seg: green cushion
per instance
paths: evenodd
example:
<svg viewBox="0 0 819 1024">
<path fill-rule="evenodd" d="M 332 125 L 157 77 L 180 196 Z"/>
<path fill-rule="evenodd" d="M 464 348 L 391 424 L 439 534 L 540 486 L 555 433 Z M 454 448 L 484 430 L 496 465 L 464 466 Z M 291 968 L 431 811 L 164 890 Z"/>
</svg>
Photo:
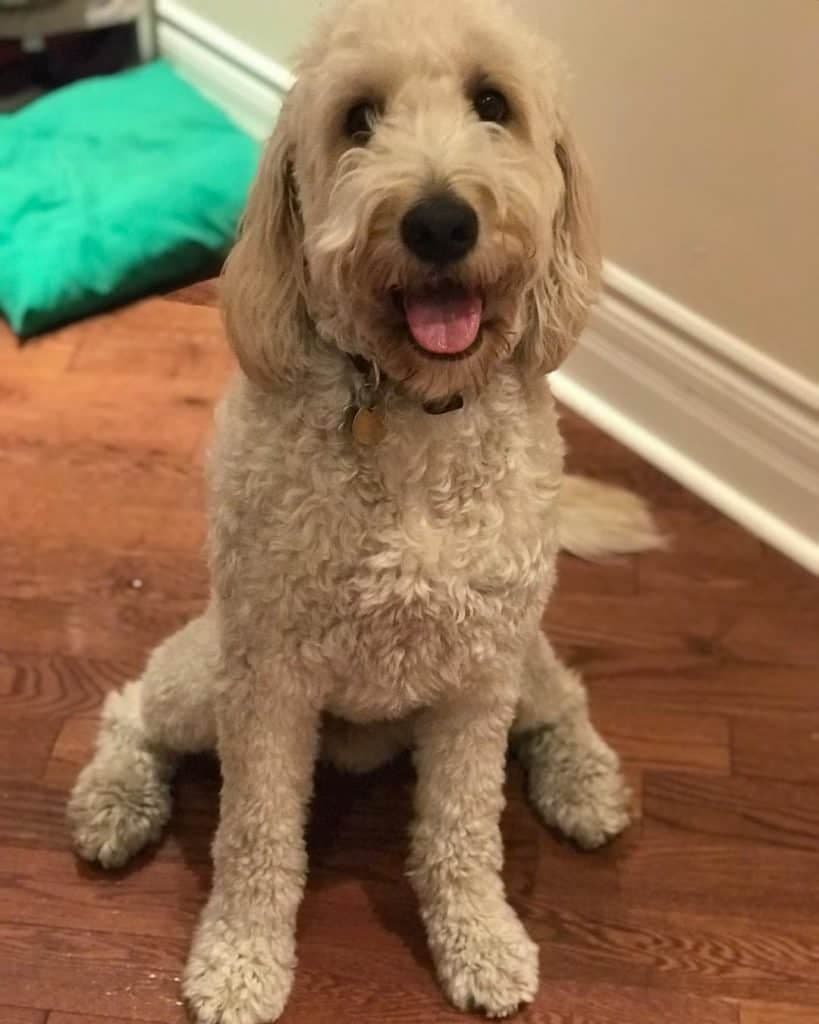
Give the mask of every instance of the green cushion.
<svg viewBox="0 0 819 1024">
<path fill-rule="evenodd" d="M 0 309 L 16 333 L 25 337 L 135 297 L 206 268 L 231 242 L 258 159 L 259 147 L 165 63 L 159 61 L 113 76 L 86 80 L 49 95 L 16 113 L 0 116 Z"/>
</svg>

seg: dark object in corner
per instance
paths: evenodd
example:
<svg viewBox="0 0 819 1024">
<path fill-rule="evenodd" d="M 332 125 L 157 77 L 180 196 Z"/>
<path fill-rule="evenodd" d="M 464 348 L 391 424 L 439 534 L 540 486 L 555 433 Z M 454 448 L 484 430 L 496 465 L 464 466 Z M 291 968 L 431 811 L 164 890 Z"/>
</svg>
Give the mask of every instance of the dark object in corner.
<svg viewBox="0 0 819 1024">
<path fill-rule="evenodd" d="M 19 109 L 46 92 L 92 76 L 112 74 L 132 67 L 141 62 L 138 22 L 135 16 L 122 18 L 114 23 L 89 27 L 86 20 L 86 4 L 77 0 L 60 0 L 55 4 L 40 5 L 29 2 L 5 8 L 0 1 L 0 112 L 10 112 Z"/>
<path fill-rule="evenodd" d="M 38 72 L 41 84 L 47 89 L 56 88 L 90 76 L 112 74 L 134 66 L 139 63 L 139 55 L 136 25 L 132 23 L 115 25 L 90 31 L 75 32 L 47 39 L 44 53 L 39 55 L 42 59 Z"/>
</svg>

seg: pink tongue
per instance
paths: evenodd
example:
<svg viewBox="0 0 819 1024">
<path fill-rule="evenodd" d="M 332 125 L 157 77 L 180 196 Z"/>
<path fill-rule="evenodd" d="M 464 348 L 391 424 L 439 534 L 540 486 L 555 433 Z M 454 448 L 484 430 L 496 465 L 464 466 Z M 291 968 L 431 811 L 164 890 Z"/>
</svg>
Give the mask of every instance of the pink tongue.
<svg viewBox="0 0 819 1024">
<path fill-rule="evenodd" d="M 421 348 L 433 354 L 452 355 L 462 353 L 473 344 L 480 328 L 483 302 L 478 294 L 452 287 L 445 287 L 437 290 L 415 295 L 406 295 L 404 302 L 407 321 L 414 339 Z"/>
</svg>

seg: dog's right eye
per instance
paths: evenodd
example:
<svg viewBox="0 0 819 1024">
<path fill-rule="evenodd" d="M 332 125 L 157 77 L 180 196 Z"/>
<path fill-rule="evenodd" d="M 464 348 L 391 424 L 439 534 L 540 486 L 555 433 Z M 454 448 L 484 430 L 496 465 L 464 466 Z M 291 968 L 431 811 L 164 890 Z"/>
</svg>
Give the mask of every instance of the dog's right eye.
<svg viewBox="0 0 819 1024">
<path fill-rule="evenodd" d="M 504 124 L 509 118 L 509 105 L 507 99 L 500 91 L 490 88 L 485 88 L 476 94 L 473 100 L 474 109 L 482 121 L 500 124 Z"/>
<path fill-rule="evenodd" d="M 365 145 L 372 136 L 377 118 L 377 110 L 374 104 L 367 102 L 360 102 L 351 107 L 346 116 L 344 130 L 346 135 L 354 142 L 360 145 Z"/>
</svg>

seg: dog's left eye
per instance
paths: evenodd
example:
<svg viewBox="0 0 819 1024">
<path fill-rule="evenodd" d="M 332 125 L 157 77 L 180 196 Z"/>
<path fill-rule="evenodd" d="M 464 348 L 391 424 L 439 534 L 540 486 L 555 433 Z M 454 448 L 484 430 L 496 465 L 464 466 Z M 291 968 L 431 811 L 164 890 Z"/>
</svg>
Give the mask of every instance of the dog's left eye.
<svg viewBox="0 0 819 1024">
<path fill-rule="evenodd" d="M 505 123 L 509 116 L 509 105 L 505 96 L 496 89 L 484 89 L 476 94 L 473 100 L 474 109 L 482 121 L 500 124 Z"/>
<path fill-rule="evenodd" d="M 347 136 L 359 145 L 365 144 L 372 137 L 377 117 L 377 110 L 374 104 L 367 102 L 360 102 L 351 107 L 346 116 L 344 129 Z"/>
</svg>

